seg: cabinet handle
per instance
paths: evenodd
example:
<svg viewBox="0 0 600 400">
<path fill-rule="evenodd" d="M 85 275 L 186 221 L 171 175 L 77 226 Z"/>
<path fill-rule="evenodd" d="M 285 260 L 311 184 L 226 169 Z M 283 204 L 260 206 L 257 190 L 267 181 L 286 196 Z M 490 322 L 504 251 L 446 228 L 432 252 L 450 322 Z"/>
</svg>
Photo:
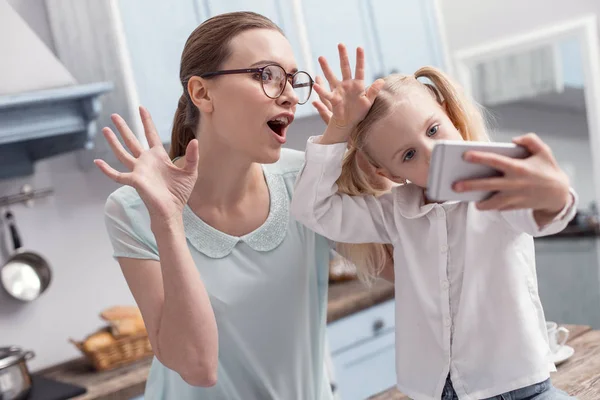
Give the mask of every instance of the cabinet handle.
<svg viewBox="0 0 600 400">
<path fill-rule="evenodd" d="M 381 319 L 377 319 L 373 324 L 373 334 L 376 335 L 380 333 L 380 332 L 384 327 L 384 321 Z"/>
</svg>

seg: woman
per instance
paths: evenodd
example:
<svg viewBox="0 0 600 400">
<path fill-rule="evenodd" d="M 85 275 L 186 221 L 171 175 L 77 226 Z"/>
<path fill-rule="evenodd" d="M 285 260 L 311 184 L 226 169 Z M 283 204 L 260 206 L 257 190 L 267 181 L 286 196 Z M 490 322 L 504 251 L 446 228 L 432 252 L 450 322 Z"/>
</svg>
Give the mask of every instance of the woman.
<svg viewBox="0 0 600 400">
<path fill-rule="evenodd" d="M 109 127 L 102 130 L 115 155 L 130 172 L 120 173 L 101 160 L 94 161 L 108 177 L 124 185 L 108 198 L 105 209 L 107 226 L 117 260 L 143 316 L 155 356 L 148 379 L 145 398 L 152 399 L 331 399 L 331 391 L 324 367 L 324 355 L 330 242 L 296 222 L 288 213 L 293 184 L 304 160 L 301 152 L 283 149 L 288 126 L 293 120 L 297 104 L 308 101 L 313 80 L 305 72 L 298 72 L 291 45 L 276 24 L 256 13 L 243 12 L 218 15 L 204 22 L 189 36 L 182 54 L 180 74 L 183 91 L 174 120 L 170 156 L 164 151 L 148 111 L 139 108 L 150 149 L 144 151 L 123 119 L 115 114 L 112 119 L 129 151 L 125 150 Z"/>
</svg>

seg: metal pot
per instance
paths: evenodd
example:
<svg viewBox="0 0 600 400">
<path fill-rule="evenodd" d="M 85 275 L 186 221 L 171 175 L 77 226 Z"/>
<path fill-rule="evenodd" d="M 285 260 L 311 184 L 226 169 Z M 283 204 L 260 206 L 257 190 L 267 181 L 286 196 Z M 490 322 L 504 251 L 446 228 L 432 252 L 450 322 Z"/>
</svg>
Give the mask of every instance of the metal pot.
<svg viewBox="0 0 600 400">
<path fill-rule="evenodd" d="M 16 299 L 23 301 L 30 301 L 39 297 L 48 287 L 51 281 L 52 276 L 50 267 L 47 261 L 40 255 L 34 252 L 21 249 L 21 240 L 14 221 L 14 217 L 11 212 L 6 212 L 5 217 L 8 224 L 15 251 L 0 269 L 0 282 L 9 295 Z"/>
<path fill-rule="evenodd" d="M 15 345 L 10 347 L 0 347 L 0 399 L 5 400 L 21 400 L 26 398 L 30 391 L 32 386 L 32 379 L 27 366 L 26 361 L 36 356 L 33 351 L 24 351 Z"/>
</svg>

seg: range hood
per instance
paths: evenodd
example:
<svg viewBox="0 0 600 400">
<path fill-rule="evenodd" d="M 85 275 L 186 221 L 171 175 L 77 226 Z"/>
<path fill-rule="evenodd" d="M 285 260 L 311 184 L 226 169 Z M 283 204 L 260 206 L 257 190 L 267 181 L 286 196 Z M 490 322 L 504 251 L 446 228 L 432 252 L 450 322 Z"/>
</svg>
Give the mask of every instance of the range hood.
<svg viewBox="0 0 600 400">
<path fill-rule="evenodd" d="M 101 109 L 101 95 L 112 90 L 112 84 L 108 82 L 85 84 L 79 84 L 13 8 L 4 0 L 0 0 L 0 53 L 3 57 L 0 61 L 0 179 L 33 174 L 35 161 L 63 153 L 91 147 L 97 130 L 95 122 Z"/>
</svg>

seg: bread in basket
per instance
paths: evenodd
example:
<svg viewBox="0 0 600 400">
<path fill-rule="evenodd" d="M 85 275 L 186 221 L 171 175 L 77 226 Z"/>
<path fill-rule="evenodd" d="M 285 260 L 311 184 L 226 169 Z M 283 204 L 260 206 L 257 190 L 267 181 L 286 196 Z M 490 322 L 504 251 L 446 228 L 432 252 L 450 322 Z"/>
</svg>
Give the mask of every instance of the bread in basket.
<svg viewBox="0 0 600 400">
<path fill-rule="evenodd" d="M 70 340 L 86 357 L 97 371 L 105 371 L 119 367 L 153 355 L 147 332 L 138 308 L 131 306 L 116 306 L 101 311 L 100 316 L 108 325 L 89 335 L 82 341 Z"/>
</svg>

